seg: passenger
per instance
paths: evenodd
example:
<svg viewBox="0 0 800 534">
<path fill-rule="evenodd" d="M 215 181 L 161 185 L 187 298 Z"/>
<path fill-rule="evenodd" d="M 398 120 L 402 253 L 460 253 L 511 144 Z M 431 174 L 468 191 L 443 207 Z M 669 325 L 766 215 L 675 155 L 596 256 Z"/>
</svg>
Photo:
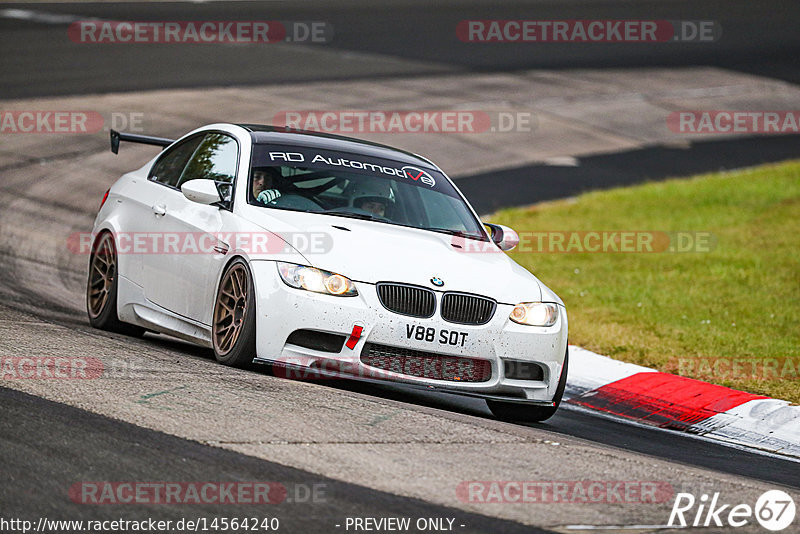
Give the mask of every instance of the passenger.
<svg viewBox="0 0 800 534">
<path fill-rule="evenodd" d="M 386 184 L 375 182 L 367 182 L 356 186 L 353 192 L 352 199 L 352 205 L 357 208 L 364 210 L 377 217 L 386 218 L 387 211 L 388 207 L 394 204 L 394 196 L 390 186 Z"/>
</svg>

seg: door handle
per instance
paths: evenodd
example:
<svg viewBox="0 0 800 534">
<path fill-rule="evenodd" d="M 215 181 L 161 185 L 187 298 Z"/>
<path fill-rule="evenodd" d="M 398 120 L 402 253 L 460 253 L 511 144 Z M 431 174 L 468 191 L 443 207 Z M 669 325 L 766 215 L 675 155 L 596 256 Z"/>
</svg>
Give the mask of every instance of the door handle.
<svg viewBox="0 0 800 534">
<path fill-rule="evenodd" d="M 163 204 L 156 204 L 151 207 L 152 210 L 157 217 L 162 216 L 166 214 L 166 206 Z"/>
</svg>

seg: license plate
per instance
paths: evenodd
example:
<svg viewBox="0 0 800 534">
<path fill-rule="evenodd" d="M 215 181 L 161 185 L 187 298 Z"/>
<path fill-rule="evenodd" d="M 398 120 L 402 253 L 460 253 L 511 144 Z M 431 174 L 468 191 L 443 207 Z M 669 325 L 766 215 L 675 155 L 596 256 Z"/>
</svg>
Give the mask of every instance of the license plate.
<svg viewBox="0 0 800 534">
<path fill-rule="evenodd" d="M 428 327 L 420 325 L 408 324 L 408 322 L 405 326 L 406 339 L 427 342 L 433 344 L 446 346 L 463 347 L 469 340 L 469 333 L 461 331 L 448 329 L 438 329 L 434 327 Z"/>
</svg>

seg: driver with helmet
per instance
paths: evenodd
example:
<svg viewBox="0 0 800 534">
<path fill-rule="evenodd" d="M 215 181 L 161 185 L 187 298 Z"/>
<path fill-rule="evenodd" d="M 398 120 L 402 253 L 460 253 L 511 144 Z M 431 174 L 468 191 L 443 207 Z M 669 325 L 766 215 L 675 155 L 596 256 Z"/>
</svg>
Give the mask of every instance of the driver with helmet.
<svg viewBox="0 0 800 534">
<path fill-rule="evenodd" d="M 273 167 L 254 167 L 252 173 L 252 192 L 257 201 L 265 204 L 273 201 L 280 197 L 281 193 L 277 188 L 278 182 L 282 177 L 279 168 Z"/>
</svg>

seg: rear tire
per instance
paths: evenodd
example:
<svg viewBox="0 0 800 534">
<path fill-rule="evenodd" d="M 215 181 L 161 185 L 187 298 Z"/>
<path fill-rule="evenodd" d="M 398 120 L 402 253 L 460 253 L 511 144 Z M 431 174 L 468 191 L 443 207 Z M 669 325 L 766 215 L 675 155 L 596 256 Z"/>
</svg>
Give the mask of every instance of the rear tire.
<svg viewBox="0 0 800 534">
<path fill-rule="evenodd" d="M 216 360 L 222 364 L 238 367 L 248 367 L 255 357 L 256 323 L 254 288 L 251 274 L 244 260 L 236 259 L 226 269 L 220 281 L 212 319 L 212 339 Z"/>
<path fill-rule="evenodd" d="M 145 332 L 144 328 L 120 321 L 117 314 L 118 270 L 117 252 L 112 234 L 108 231 L 100 233 L 93 246 L 89 264 L 89 272 L 87 282 L 87 312 L 90 324 L 95 328 L 140 338 Z"/>
<path fill-rule="evenodd" d="M 556 413 L 562 399 L 566 384 L 568 369 L 568 348 L 567 348 L 559 382 L 553 400 L 555 406 L 549 407 L 533 406 L 529 404 L 487 400 L 487 404 L 491 412 L 500 420 L 512 422 L 540 422 L 548 419 Z"/>
</svg>

